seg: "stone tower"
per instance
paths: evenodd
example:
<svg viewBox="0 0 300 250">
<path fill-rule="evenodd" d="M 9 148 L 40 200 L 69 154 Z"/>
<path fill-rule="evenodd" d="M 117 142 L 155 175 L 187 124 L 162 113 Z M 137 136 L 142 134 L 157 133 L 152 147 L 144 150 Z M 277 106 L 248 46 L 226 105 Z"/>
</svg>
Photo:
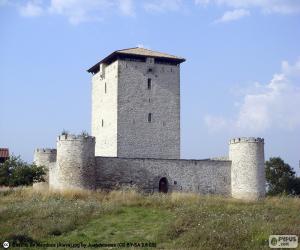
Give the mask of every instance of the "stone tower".
<svg viewBox="0 0 300 250">
<path fill-rule="evenodd" d="M 38 166 L 43 166 L 45 169 L 45 174 L 44 178 L 47 183 L 49 182 L 49 169 L 56 164 L 56 160 L 57 150 L 55 149 L 43 148 L 39 148 L 34 151 L 34 163 Z"/>
<path fill-rule="evenodd" d="M 51 188 L 62 189 L 95 189 L 95 138 L 90 136 L 61 135 L 57 139 L 57 160 L 56 165 L 50 172 L 49 181 Z"/>
<path fill-rule="evenodd" d="M 265 183 L 264 152 L 264 139 L 260 138 L 255 138 L 252 137 L 248 138 L 237 138 L 230 140 L 229 145 L 229 158 L 232 162 L 231 171 L 231 187 L 232 197 L 240 199 L 255 200 L 261 198 L 265 196 Z"/>
<path fill-rule="evenodd" d="M 155 158 L 176 159 L 180 159 L 180 65 L 185 59 L 163 53 L 157 52 L 142 48 L 133 48 L 115 51 L 93 66 L 87 71 L 93 74 L 92 79 L 92 134 L 96 139 L 96 146 L 95 150 L 96 156 L 126 157 L 135 158 Z"/>
</svg>

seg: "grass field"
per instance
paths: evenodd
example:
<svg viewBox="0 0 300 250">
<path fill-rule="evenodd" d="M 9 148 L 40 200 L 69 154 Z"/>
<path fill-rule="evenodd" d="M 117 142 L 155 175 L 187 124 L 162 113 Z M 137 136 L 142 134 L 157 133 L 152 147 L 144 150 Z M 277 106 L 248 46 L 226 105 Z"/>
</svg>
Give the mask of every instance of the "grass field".
<svg viewBox="0 0 300 250">
<path fill-rule="evenodd" d="M 56 192 L 42 191 L 36 191 L 31 188 L 20 188 L 16 189 L 4 189 L 0 191 L 0 239 L 1 243 L 6 240 L 16 245 L 22 245 L 21 249 L 52 249 L 51 244 L 61 244 L 59 249 L 75 249 L 81 245 L 93 249 L 106 249 L 98 244 L 115 244 L 119 243 L 136 244 L 135 247 L 124 247 L 124 249 L 246 249 L 269 249 L 268 240 L 270 234 L 292 234 L 300 236 L 300 199 L 284 197 L 269 198 L 258 202 L 246 202 L 215 196 L 200 196 L 193 194 L 172 193 L 167 195 L 157 194 L 145 196 L 133 190 L 113 191 L 109 193 L 102 192 L 74 191 Z M 157 244 L 149 247 L 141 247 L 143 243 Z M 25 248 L 28 244 L 38 246 Z"/>
</svg>

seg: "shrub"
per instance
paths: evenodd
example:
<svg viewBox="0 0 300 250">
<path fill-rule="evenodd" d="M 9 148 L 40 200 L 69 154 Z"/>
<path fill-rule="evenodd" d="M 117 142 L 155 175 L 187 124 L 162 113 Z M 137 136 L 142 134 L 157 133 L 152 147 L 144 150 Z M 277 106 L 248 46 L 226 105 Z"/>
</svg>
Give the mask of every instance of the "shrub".
<svg viewBox="0 0 300 250">
<path fill-rule="evenodd" d="M 43 175 L 45 175 L 44 167 L 38 166 L 34 164 L 29 164 L 23 161 L 22 161 L 20 157 L 12 156 L 10 158 L 3 163 L 0 164 L 0 185 L 13 187 L 14 186 L 26 185 L 30 185 L 34 182 L 38 182 L 45 181 L 43 177 Z"/>
</svg>

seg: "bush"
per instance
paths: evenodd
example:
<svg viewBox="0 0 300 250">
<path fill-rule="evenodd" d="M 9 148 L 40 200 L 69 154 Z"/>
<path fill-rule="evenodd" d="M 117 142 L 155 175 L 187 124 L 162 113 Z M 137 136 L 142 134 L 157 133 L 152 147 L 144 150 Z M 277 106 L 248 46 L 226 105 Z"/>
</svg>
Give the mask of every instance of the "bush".
<svg viewBox="0 0 300 250">
<path fill-rule="evenodd" d="M 30 185 L 34 182 L 38 182 L 45 181 L 43 177 L 45 173 L 44 167 L 38 166 L 34 164 L 29 164 L 23 161 L 22 161 L 20 157 L 12 156 L 10 158 L 3 163 L 0 164 L 0 186 L 9 186 L 11 187 L 23 185 Z"/>
<path fill-rule="evenodd" d="M 296 177 L 295 173 L 292 168 L 287 164 L 279 157 L 274 157 L 266 161 L 266 178 L 268 190 L 268 195 L 277 195 L 281 194 L 294 195 L 300 195 L 300 178 Z"/>
</svg>

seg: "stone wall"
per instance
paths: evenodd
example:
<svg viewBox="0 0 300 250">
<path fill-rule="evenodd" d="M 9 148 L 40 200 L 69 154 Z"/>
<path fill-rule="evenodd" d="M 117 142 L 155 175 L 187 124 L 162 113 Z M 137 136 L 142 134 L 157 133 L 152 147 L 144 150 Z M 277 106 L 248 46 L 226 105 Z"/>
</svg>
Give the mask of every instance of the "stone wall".
<svg viewBox="0 0 300 250">
<path fill-rule="evenodd" d="M 56 149 L 44 148 L 39 148 L 34 151 L 34 163 L 38 166 L 44 166 L 45 168 L 46 175 L 44 176 L 45 182 L 49 182 L 49 169 L 56 161 L 57 151 Z"/>
<path fill-rule="evenodd" d="M 118 157 L 143 158 L 180 159 L 180 65 L 155 64 L 153 58 L 147 58 L 146 62 L 119 60 L 118 103 Z M 151 79 L 151 88 L 148 90 L 148 79 Z M 148 122 L 148 114 L 151 113 L 151 122 Z"/>
<path fill-rule="evenodd" d="M 231 161 L 199 160 L 179 160 L 157 159 L 136 159 L 105 157 L 96 157 L 96 188 L 101 188 L 108 189 L 112 188 L 116 185 L 135 185 L 146 192 L 153 192 L 158 191 L 161 178 L 166 177 L 169 185 L 169 191 L 173 191 L 194 192 L 204 194 L 217 194 L 229 196 L 231 195 Z"/>
<path fill-rule="evenodd" d="M 265 196 L 265 179 L 264 156 L 264 139 L 260 138 L 255 138 L 252 137 L 248 138 L 237 138 L 230 140 L 229 144 L 230 148 L 229 153 L 229 157 L 232 162 L 232 172 L 231 176 L 232 194 L 234 198 L 254 200 L 261 198 Z"/>
<path fill-rule="evenodd" d="M 95 185 L 95 138 L 90 136 L 60 135 L 57 140 L 57 162 L 55 167 L 51 169 L 52 173 L 50 175 L 50 186 L 54 188 L 61 189 L 77 188 L 84 189 L 94 189 Z"/>
<path fill-rule="evenodd" d="M 115 62 L 107 66 L 103 64 L 100 65 L 100 71 L 92 77 L 92 136 L 96 136 L 96 145 L 95 150 L 96 156 L 117 156 L 117 109 L 118 87 L 118 61 Z"/>
</svg>

